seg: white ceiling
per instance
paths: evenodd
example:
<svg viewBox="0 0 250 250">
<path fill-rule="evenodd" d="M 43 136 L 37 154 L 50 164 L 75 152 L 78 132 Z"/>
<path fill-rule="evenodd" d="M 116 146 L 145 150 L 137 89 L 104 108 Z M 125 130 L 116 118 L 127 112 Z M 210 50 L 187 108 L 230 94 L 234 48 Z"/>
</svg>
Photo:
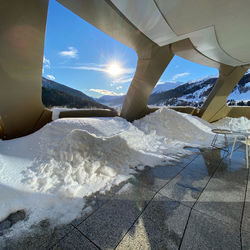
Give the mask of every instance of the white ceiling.
<svg viewBox="0 0 250 250">
<path fill-rule="evenodd" d="M 162 46 L 188 38 L 191 40 L 196 49 L 206 56 L 216 61 L 233 66 L 245 65 L 250 64 L 250 0 L 198 0 L 115 0 L 111 0 L 123 15 L 149 38 L 160 46 Z"/>
</svg>

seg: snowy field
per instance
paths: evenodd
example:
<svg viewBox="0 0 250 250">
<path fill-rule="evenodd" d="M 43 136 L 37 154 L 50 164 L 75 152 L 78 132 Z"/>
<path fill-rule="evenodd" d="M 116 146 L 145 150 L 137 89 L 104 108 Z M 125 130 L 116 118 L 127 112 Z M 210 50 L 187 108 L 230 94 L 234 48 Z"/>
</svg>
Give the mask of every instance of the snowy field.
<svg viewBox="0 0 250 250">
<path fill-rule="evenodd" d="M 184 148 L 188 146 L 202 148 L 210 146 L 213 136 L 211 129 L 218 127 L 231 128 L 236 130 L 250 128 L 250 121 L 245 118 L 232 119 L 226 118 L 212 125 L 196 117 L 165 108 L 161 109 L 137 121 L 132 124 L 119 117 L 109 118 L 71 118 L 55 120 L 35 133 L 21 138 L 7 141 L 0 141 L 0 221 L 4 220 L 11 213 L 24 209 L 28 219 L 17 223 L 5 233 L 5 237 L 10 237 L 29 230 L 31 225 L 38 223 L 42 220 L 48 219 L 56 226 L 63 223 L 68 223 L 81 214 L 81 210 L 85 205 L 85 197 L 99 191 L 104 193 L 112 187 L 128 179 L 138 169 L 142 169 L 145 165 L 153 167 L 157 165 L 169 165 L 191 152 Z"/>
</svg>

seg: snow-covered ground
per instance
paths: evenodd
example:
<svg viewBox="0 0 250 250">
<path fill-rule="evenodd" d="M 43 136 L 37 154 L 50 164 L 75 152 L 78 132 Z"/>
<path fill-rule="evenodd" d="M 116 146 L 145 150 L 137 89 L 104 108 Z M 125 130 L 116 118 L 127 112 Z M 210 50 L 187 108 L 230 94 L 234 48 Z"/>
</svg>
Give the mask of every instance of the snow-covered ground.
<svg viewBox="0 0 250 250">
<path fill-rule="evenodd" d="M 220 128 L 234 130 L 232 131 L 246 130 L 250 130 L 250 120 L 245 117 L 236 118 L 232 118 L 226 117 L 212 124 Z"/>
<path fill-rule="evenodd" d="M 196 91 L 192 94 L 192 97 L 190 97 L 190 94 L 185 95 L 178 99 L 185 101 L 194 102 L 199 102 L 203 101 L 204 102 L 206 100 L 207 96 L 202 96 L 203 93 L 208 90 L 211 86 L 212 85 L 208 85 Z"/>
<path fill-rule="evenodd" d="M 138 168 L 142 169 L 145 165 L 153 167 L 160 164 L 171 164 L 190 152 L 183 147 L 189 146 L 198 147 L 209 147 L 213 136 L 211 129 L 217 127 L 250 128 L 250 121 L 244 118 L 234 119 L 227 118 L 212 125 L 196 117 L 165 108 L 161 109 L 137 121 L 132 124 L 119 117 L 109 118 L 71 118 L 55 120 L 35 133 L 21 138 L 7 141 L 0 141 L 0 221 L 4 220 L 10 213 L 24 209 L 28 216 L 26 220 L 16 223 L 4 236 L 10 237 L 29 229 L 31 225 L 46 219 L 51 220 L 53 225 L 69 222 L 78 216 L 85 204 L 84 198 L 98 191 L 103 192 L 129 178 Z"/>
<path fill-rule="evenodd" d="M 227 100 L 243 101 L 249 101 L 250 99 L 250 95 L 249 91 L 248 91 L 244 93 L 240 93 L 239 90 L 240 89 L 236 89 L 228 96 Z M 250 82 L 249 82 L 245 84 L 245 88 L 250 88 Z"/>
</svg>

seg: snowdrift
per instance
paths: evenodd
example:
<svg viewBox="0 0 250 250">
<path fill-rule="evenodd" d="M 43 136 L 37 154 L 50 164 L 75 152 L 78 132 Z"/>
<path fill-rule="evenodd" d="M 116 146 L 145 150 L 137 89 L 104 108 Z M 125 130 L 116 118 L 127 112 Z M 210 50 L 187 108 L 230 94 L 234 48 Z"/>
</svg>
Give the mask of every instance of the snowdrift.
<svg viewBox="0 0 250 250">
<path fill-rule="evenodd" d="M 239 130 L 243 130 L 250 129 L 250 120 L 244 117 L 236 118 L 232 118 L 226 117 L 212 124 L 215 126 L 223 128 L 237 131 Z"/>
<path fill-rule="evenodd" d="M 209 146 L 209 141 L 211 141 L 214 134 L 210 131 L 215 127 L 207 122 L 197 117 L 194 117 L 190 115 L 174 111 L 166 108 L 163 108 L 141 119 L 134 122 L 134 125 L 143 131 L 147 134 L 151 134 L 155 133 L 156 135 L 163 136 L 168 139 L 172 141 L 180 141 L 186 143 L 184 145 L 201 147 L 202 146 L 206 147 Z"/>
<path fill-rule="evenodd" d="M 204 147 L 209 147 L 213 136 L 211 129 L 219 126 L 232 128 L 245 126 L 249 127 L 250 121 L 244 118 L 234 119 L 227 118 L 212 125 L 198 118 L 187 114 L 183 114 L 167 108 L 163 108 L 137 121 L 132 124 L 119 117 L 109 118 L 72 118 L 55 120 L 35 133 L 28 136 L 8 141 L 0 141 L 0 222 L 11 213 L 23 209 L 29 214 L 26 220 L 17 223 L 5 233 L 6 237 L 28 230 L 31 226 L 45 219 L 52 220 L 54 225 L 69 222 L 78 216 L 85 204 L 84 198 L 96 192 L 104 192 L 116 185 L 128 179 L 138 168 L 142 169 L 145 165 L 153 167 L 160 164 L 168 165 L 191 151 L 185 150 L 185 146 Z"/>
</svg>

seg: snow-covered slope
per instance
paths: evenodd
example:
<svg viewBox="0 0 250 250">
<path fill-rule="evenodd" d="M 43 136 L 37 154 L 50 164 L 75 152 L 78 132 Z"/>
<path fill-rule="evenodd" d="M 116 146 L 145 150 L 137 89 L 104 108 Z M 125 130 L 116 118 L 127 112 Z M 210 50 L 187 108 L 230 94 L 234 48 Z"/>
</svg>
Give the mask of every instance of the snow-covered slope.
<svg viewBox="0 0 250 250">
<path fill-rule="evenodd" d="M 191 81 L 187 83 L 181 85 L 173 89 L 159 93 L 154 93 L 150 96 L 149 100 L 149 104 L 154 105 L 165 105 L 176 106 L 180 105 L 187 106 L 196 106 L 203 102 L 208 94 L 210 92 L 216 81 L 216 77 L 205 77 L 205 78 L 197 80 L 198 81 Z"/>
<path fill-rule="evenodd" d="M 200 107 L 206 99 L 208 95 L 212 89 L 217 79 L 216 77 L 205 77 L 205 78 L 192 81 L 181 85 L 173 89 L 167 91 L 154 93 L 150 96 L 149 101 L 149 105 L 155 105 L 162 106 L 160 105 L 175 106 L 191 106 Z M 228 99 L 228 105 L 232 104 L 236 105 L 240 101 L 245 101 L 245 105 L 249 105 L 248 102 L 250 99 L 250 73 L 246 73 L 242 78 L 229 96 Z"/>
<path fill-rule="evenodd" d="M 164 82 L 166 83 L 157 84 L 153 90 L 152 94 L 153 93 L 159 93 L 170 90 L 171 89 L 173 89 L 181 85 L 182 84 L 184 83 L 182 82 Z"/>
<path fill-rule="evenodd" d="M 21 234 L 43 220 L 48 218 L 53 226 L 69 222 L 81 214 L 82 209 L 85 205 L 85 197 L 96 192 L 104 192 L 123 181 L 132 178 L 137 169 L 143 169 L 145 165 L 153 167 L 160 164 L 170 165 L 184 155 L 192 152 L 185 149 L 185 146 L 209 147 L 213 136 L 211 130 L 214 126 L 196 117 L 163 108 L 131 124 L 120 117 L 108 118 L 72 118 L 55 120 L 35 133 L 21 138 L 7 141 L 0 141 L 0 221 L 6 218 L 9 214 L 24 209 L 27 216 L 25 220 L 19 222 L 4 232 L 4 238 L 10 238 L 14 235 Z"/>
<path fill-rule="evenodd" d="M 233 92 L 229 95 L 228 100 L 241 101 L 250 101 L 250 82 L 249 82 L 245 84 L 244 88 L 238 88 L 240 87 L 235 88 Z"/>
</svg>

